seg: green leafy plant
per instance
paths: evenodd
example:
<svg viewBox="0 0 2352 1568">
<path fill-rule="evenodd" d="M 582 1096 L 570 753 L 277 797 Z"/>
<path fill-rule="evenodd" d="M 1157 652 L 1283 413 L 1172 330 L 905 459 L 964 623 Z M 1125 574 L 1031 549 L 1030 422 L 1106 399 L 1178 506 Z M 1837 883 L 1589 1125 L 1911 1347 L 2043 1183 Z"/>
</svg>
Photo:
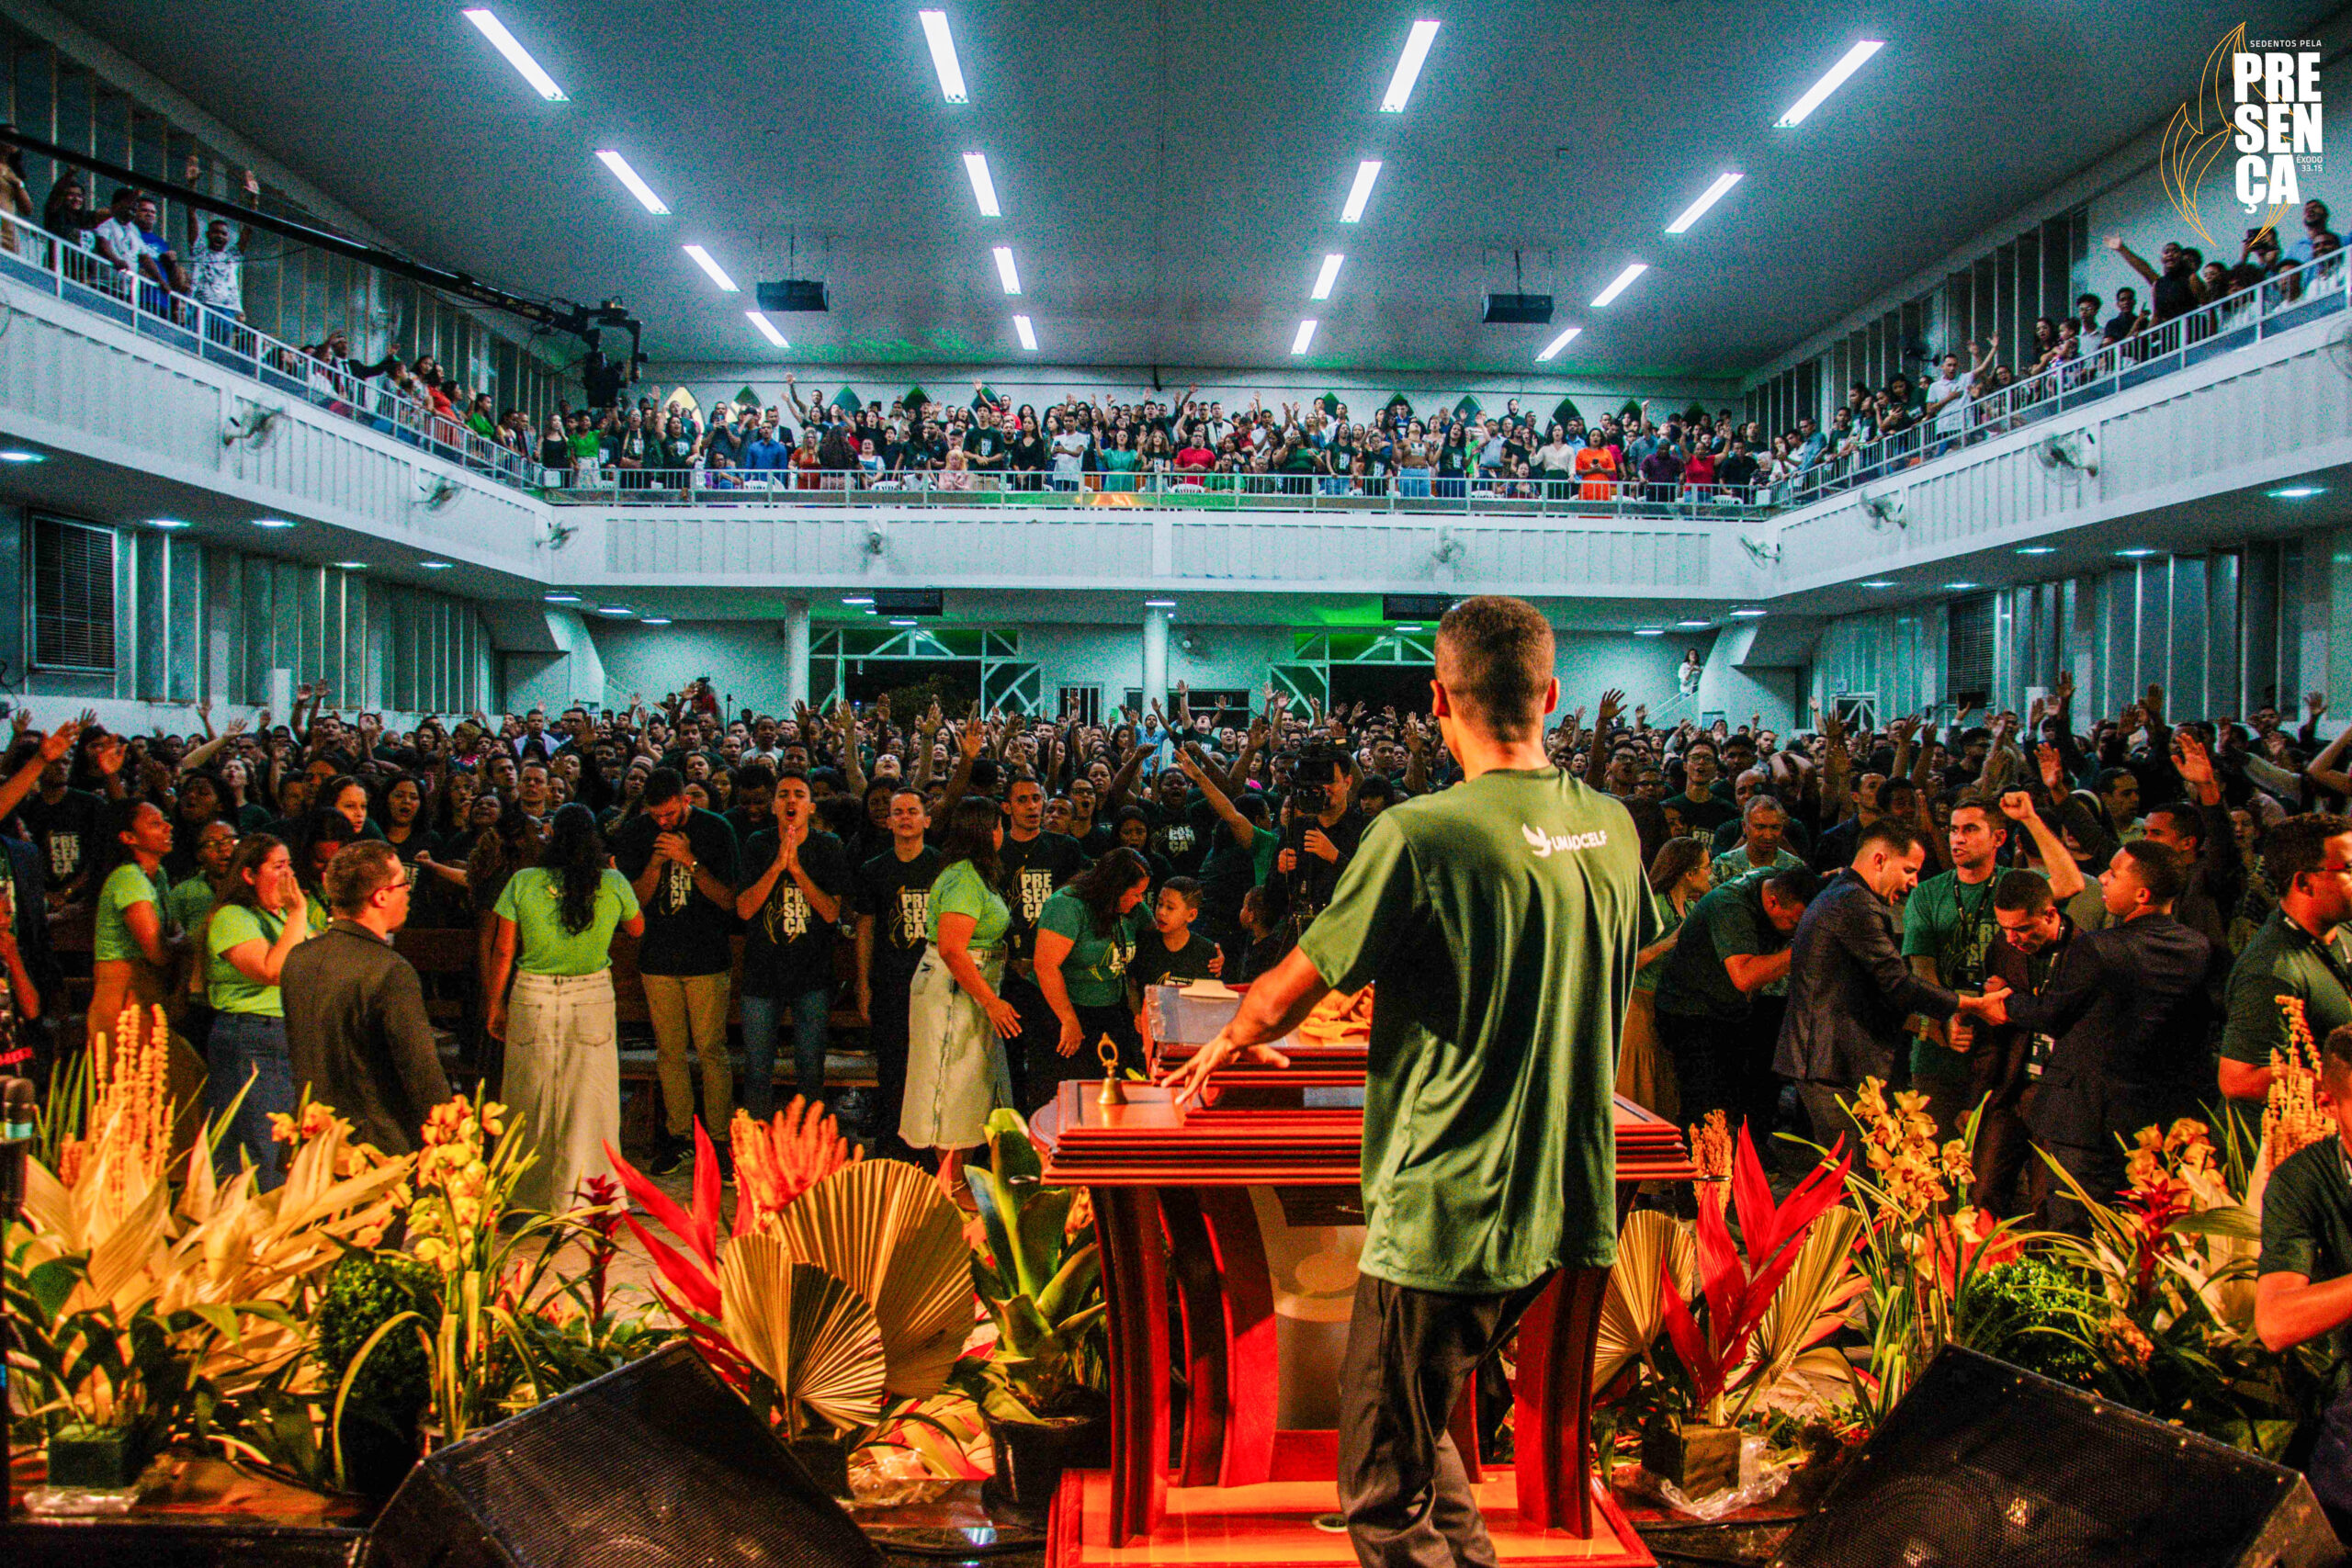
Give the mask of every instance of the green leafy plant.
<svg viewBox="0 0 2352 1568">
<path fill-rule="evenodd" d="M 988 1248 L 971 1259 L 972 1282 L 995 1320 L 999 1340 L 978 1370 L 975 1396 L 988 1416 L 1000 1421 L 1034 1423 L 1100 1410 L 1107 1388 L 1099 1247 L 1091 1216 L 1074 1211 L 1081 1197 L 1076 1189 L 1046 1186 L 1042 1180 L 1043 1161 L 1018 1113 L 1000 1108 L 985 1124 L 992 1158 L 989 1170 L 972 1170 L 972 1188 Z"/>
<path fill-rule="evenodd" d="M 2045 1259 L 2028 1256 L 1976 1271 L 1962 1290 L 1957 1306 L 1951 1340 L 2052 1380 L 2087 1388 L 2098 1387 L 2102 1364 L 2090 1347 L 2090 1337 L 2107 1315 L 2098 1298 L 2071 1272 Z"/>
</svg>

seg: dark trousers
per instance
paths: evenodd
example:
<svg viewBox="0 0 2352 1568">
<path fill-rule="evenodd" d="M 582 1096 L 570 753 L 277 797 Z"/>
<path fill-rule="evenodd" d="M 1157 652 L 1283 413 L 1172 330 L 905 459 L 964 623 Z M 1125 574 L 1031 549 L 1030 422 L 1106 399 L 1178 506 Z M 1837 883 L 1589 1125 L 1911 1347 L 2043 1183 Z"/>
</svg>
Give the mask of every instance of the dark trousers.
<svg viewBox="0 0 2352 1568">
<path fill-rule="evenodd" d="M 1100 1041 L 1107 1034 L 1118 1047 L 1121 1075 L 1131 1069 L 1140 1071 L 1144 1065 L 1142 1043 L 1132 1014 L 1123 1002 L 1101 1006 L 1076 1007 L 1080 1031 L 1079 1047 L 1071 1056 L 1064 1057 L 1058 1052 L 1060 1025 L 1048 1010 L 1047 1018 L 1053 1021 L 1042 1049 L 1030 1055 L 1023 1105 L 1031 1112 L 1053 1101 L 1062 1082 L 1071 1079 L 1101 1080 L 1106 1073 L 1098 1051 Z M 1024 1041 L 1036 1038 L 1024 1031 Z"/>
<path fill-rule="evenodd" d="M 1736 1114 L 1735 1035 L 1739 1023 L 1661 1010 L 1656 1015 L 1658 1036 L 1673 1061 L 1681 1120 L 1691 1126 L 1702 1122 L 1709 1111 L 1721 1110 L 1729 1117 Z"/>
<path fill-rule="evenodd" d="M 2321 1431 L 2304 1467 L 2314 1495 L 2341 1540 L 2352 1541 L 2352 1390 L 2337 1395 L 2324 1413 Z"/>
<path fill-rule="evenodd" d="M 873 976 L 867 1041 L 876 1059 L 876 1081 L 866 1144 L 870 1152 L 891 1157 L 907 1157 L 909 1152 L 899 1136 L 908 1063 L 910 976 L 904 977 L 876 972 Z"/>
<path fill-rule="evenodd" d="M 2105 1148 L 2046 1142 L 2039 1145 L 2070 1175 L 2094 1201 L 2109 1204 L 2124 1184 L 2124 1157 L 2119 1145 L 2111 1145 Z M 2089 1213 L 2045 1163 L 2037 1161 L 2032 1169 L 2036 1220 L 2043 1228 L 2087 1236 L 2091 1232 Z"/>
<path fill-rule="evenodd" d="M 1017 1009 L 1023 1026 L 1019 1038 L 1004 1042 L 1015 1104 L 1031 1111 L 1050 1100 L 1060 1076 L 1053 1070 L 1059 1033 L 1059 1022 L 1035 982 L 1007 968 L 999 994 Z M 1032 1088 L 1033 1076 L 1044 1086 L 1041 1089 Z"/>
<path fill-rule="evenodd" d="M 1498 1560 L 1447 1426 L 1463 1390 L 1480 1367 L 1509 1337 L 1550 1277 L 1505 1294 L 1456 1294 L 1409 1288 L 1359 1275 L 1343 1368 L 1338 1463 L 1339 1498 L 1358 1558 L 1364 1568 L 1493 1568 Z"/>
<path fill-rule="evenodd" d="M 1738 1025 L 1732 1118 L 1747 1122 L 1755 1148 L 1769 1168 L 1774 1161 L 1773 1132 L 1777 1122 L 1781 1080 L 1771 1066 L 1786 1008 L 1785 997 L 1760 994 L 1752 998 L 1750 1017 Z"/>
</svg>

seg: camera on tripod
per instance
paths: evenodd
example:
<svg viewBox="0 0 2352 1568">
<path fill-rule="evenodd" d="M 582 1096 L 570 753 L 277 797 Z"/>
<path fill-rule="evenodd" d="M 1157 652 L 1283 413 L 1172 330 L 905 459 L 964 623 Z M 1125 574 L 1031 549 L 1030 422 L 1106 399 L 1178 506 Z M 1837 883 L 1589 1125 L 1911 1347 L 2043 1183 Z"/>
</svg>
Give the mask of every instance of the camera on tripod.
<svg viewBox="0 0 2352 1568">
<path fill-rule="evenodd" d="M 1346 753 L 1329 739 L 1318 736 L 1308 739 L 1288 758 L 1291 769 L 1285 797 L 1295 819 L 1318 818 L 1332 809 L 1329 788 L 1335 779 L 1347 777 L 1350 763 Z"/>
</svg>

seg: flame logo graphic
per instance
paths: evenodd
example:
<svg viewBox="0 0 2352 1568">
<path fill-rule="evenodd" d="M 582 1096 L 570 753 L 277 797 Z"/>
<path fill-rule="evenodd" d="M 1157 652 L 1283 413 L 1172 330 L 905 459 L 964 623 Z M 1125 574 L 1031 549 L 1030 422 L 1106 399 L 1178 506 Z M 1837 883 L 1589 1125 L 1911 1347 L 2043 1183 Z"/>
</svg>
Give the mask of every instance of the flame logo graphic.
<svg viewBox="0 0 2352 1568">
<path fill-rule="evenodd" d="M 2233 56 L 2246 51 L 2245 27 L 2242 24 L 2226 34 L 2208 54 L 2196 95 L 2174 112 L 2162 137 L 2157 163 L 2158 180 L 2166 197 L 2204 245 L 2218 251 L 2222 249 L 2202 220 L 2196 192 L 2230 142 L 2233 131 L 2231 69 Z M 2273 230 L 2287 206 L 2275 205 L 2261 227 Z"/>
</svg>

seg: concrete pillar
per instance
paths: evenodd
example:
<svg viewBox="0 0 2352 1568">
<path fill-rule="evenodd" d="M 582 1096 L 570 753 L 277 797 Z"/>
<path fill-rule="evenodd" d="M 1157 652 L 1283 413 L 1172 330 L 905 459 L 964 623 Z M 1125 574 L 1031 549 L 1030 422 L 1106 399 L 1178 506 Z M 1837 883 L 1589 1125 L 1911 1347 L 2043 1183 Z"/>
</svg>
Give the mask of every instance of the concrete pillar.
<svg viewBox="0 0 2352 1568">
<path fill-rule="evenodd" d="M 811 605 L 807 599 L 787 600 L 784 631 L 785 649 L 785 693 L 782 712 L 796 712 L 797 705 L 808 701 L 811 630 Z"/>
<path fill-rule="evenodd" d="M 1162 605 L 1147 607 L 1143 632 L 1141 696 L 1141 708 L 1147 715 L 1155 697 L 1165 700 L 1170 688 L 1168 674 L 1168 637 L 1170 611 Z"/>
</svg>

